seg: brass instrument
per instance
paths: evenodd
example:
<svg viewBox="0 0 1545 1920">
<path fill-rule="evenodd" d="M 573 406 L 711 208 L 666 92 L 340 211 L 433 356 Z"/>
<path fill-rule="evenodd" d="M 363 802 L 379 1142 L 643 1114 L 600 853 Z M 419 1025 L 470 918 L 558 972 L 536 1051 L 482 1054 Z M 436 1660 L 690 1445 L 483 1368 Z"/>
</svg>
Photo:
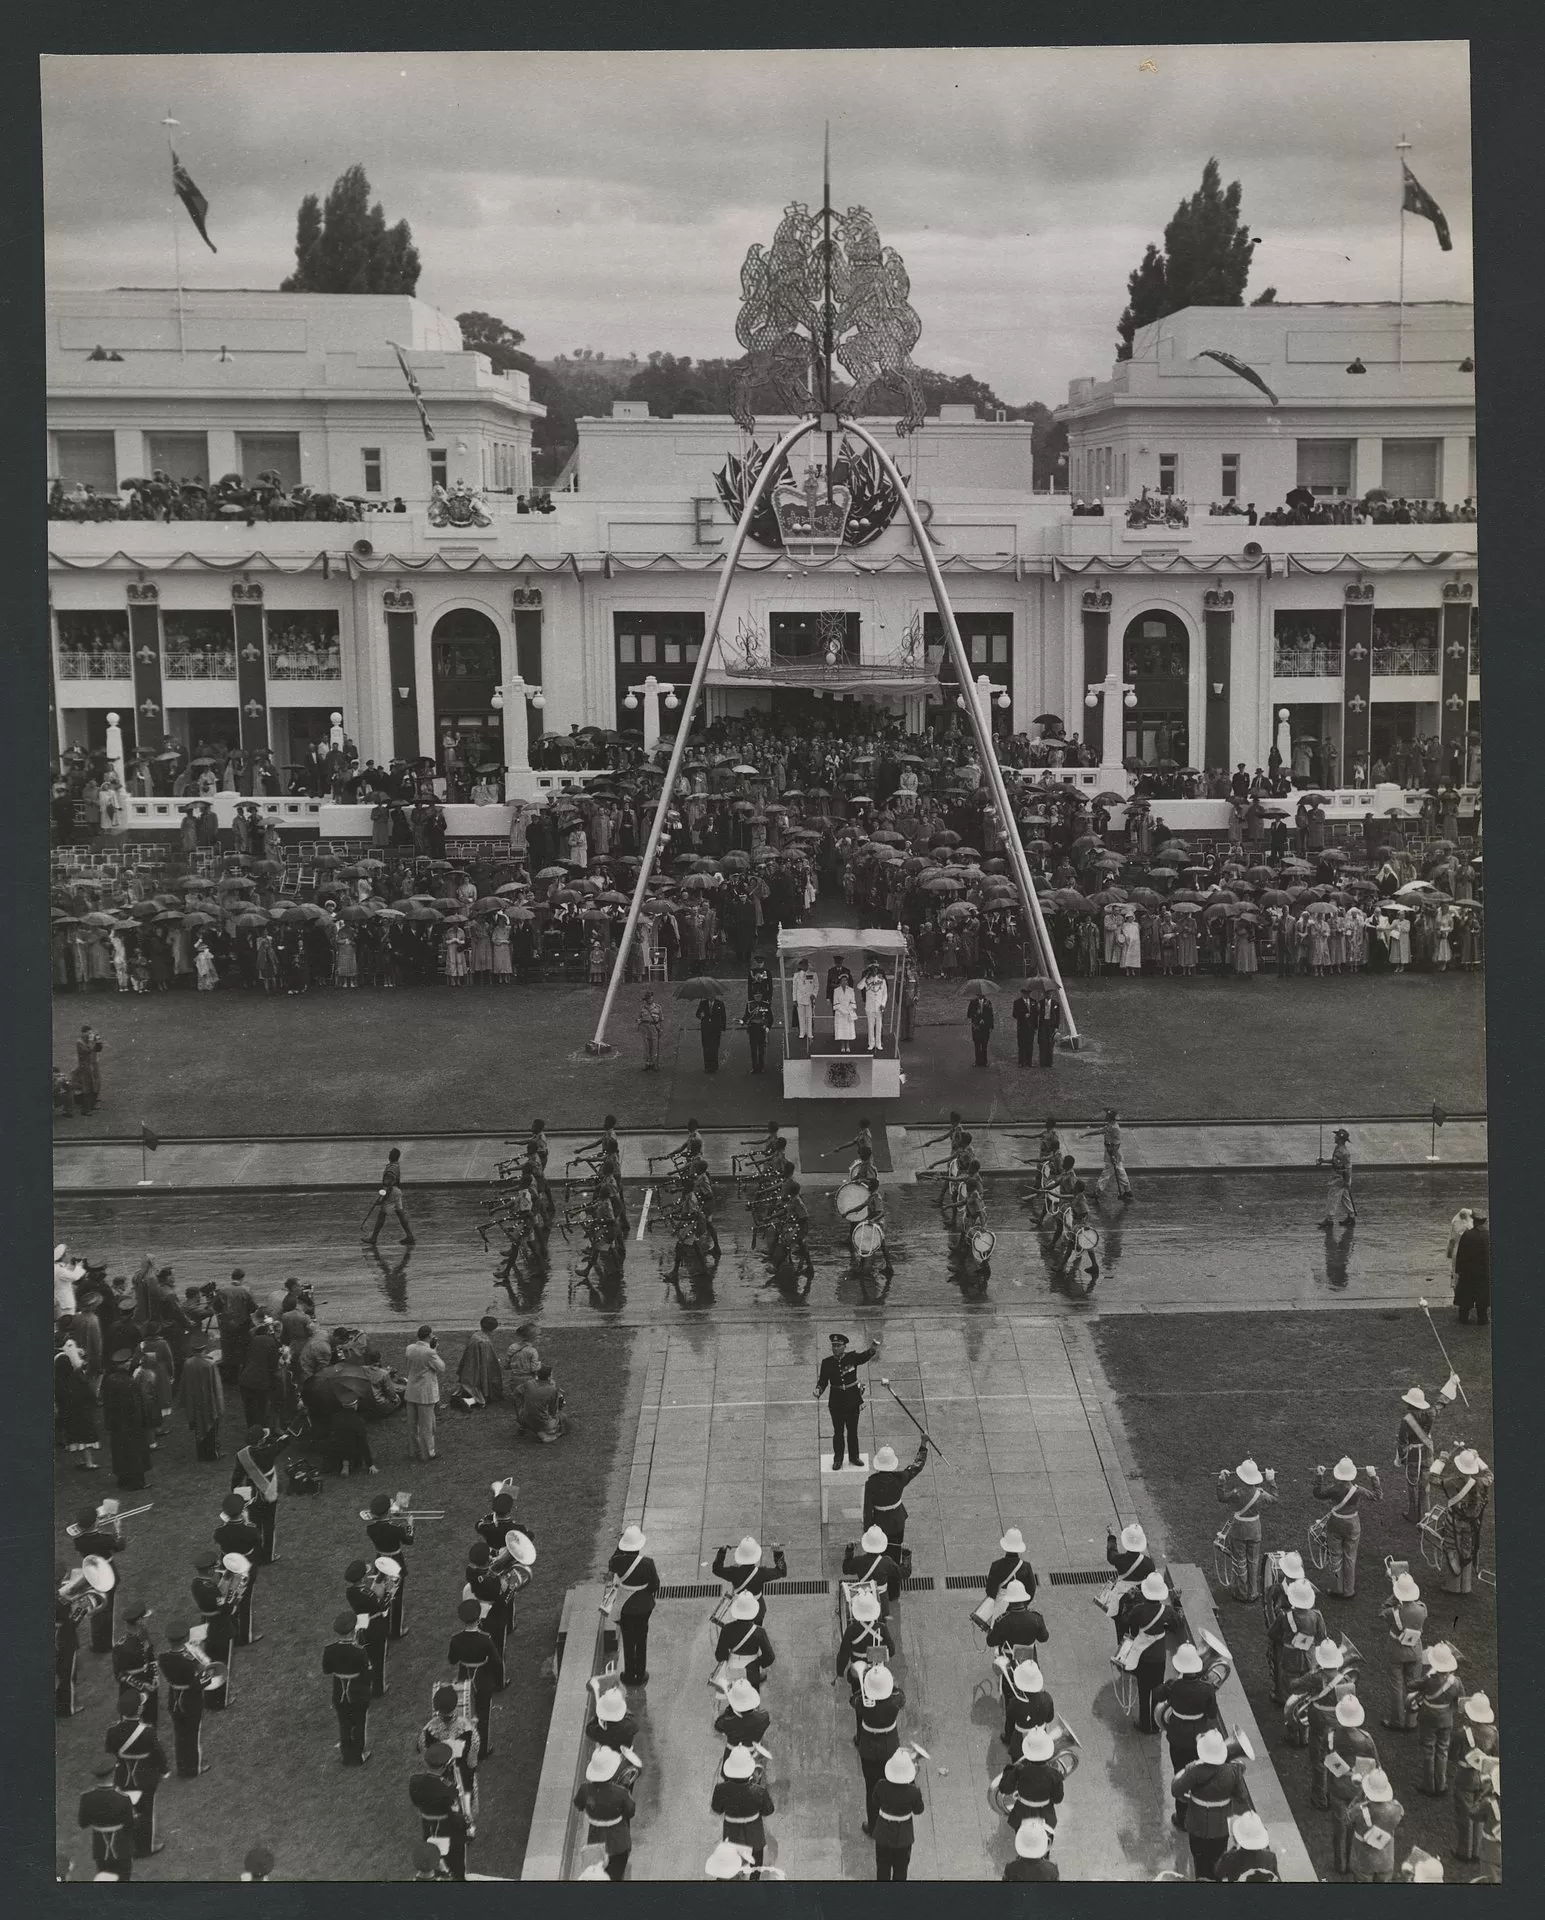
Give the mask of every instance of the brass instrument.
<svg viewBox="0 0 1545 1920">
<path fill-rule="evenodd" d="M 199 1667 L 198 1684 L 203 1691 L 215 1691 L 228 1680 L 228 1668 L 226 1663 L 215 1661 L 203 1651 L 202 1641 L 207 1635 L 207 1625 L 202 1623 L 190 1630 L 186 1650 Z"/>
<path fill-rule="evenodd" d="M 252 1573 L 252 1562 L 245 1556 L 236 1552 L 229 1552 L 223 1556 L 218 1580 L 223 1604 L 233 1608 L 239 1605 L 251 1583 Z"/>
<path fill-rule="evenodd" d="M 380 1576 L 380 1587 L 381 1597 L 388 1602 L 394 1599 L 402 1581 L 402 1568 L 399 1562 L 386 1555 L 377 1557 L 373 1563 L 374 1572 Z"/>
<path fill-rule="evenodd" d="M 1054 1750 L 1050 1764 L 1065 1778 L 1071 1777 L 1081 1762 L 1081 1744 L 1063 1715 L 1059 1711 L 1048 1729 L 1053 1740 Z"/>
<path fill-rule="evenodd" d="M 83 1528 L 77 1523 L 70 1523 L 65 1530 L 69 1538 L 79 1539 L 83 1532 L 94 1532 L 100 1530 L 118 1534 L 124 1521 L 148 1513 L 155 1503 L 149 1503 L 127 1510 L 120 1510 L 117 1502 L 109 1500 L 103 1503 L 90 1527 Z"/>
<path fill-rule="evenodd" d="M 72 1619 L 78 1622 L 87 1619 L 107 1605 L 107 1597 L 116 1583 L 116 1576 L 110 1562 L 100 1556 L 86 1555 L 80 1565 L 59 1587 L 57 1596 L 68 1605 Z"/>
<path fill-rule="evenodd" d="M 1313 1521 L 1308 1530 L 1307 1539 L 1308 1549 L 1311 1561 L 1316 1570 L 1323 1570 L 1326 1564 L 1329 1514 L 1322 1514 Z"/>
</svg>

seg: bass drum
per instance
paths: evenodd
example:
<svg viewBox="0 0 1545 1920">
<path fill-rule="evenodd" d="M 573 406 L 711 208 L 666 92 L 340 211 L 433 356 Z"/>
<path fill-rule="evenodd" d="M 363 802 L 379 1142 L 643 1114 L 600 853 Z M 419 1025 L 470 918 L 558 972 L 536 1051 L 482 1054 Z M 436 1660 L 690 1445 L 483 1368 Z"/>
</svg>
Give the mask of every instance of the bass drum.
<svg viewBox="0 0 1545 1920">
<path fill-rule="evenodd" d="M 877 1257 L 885 1243 L 884 1230 L 879 1223 L 871 1221 L 861 1221 L 851 1230 L 850 1243 L 855 1260 L 868 1261 Z"/>
<path fill-rule="evenodd" d="M 990 1259 L 996 1244 L 996 1235 L 989 1230 L 984 1228 L 973 1231 L 969 1238 L 968 1245 L 971 1256 L 979 1265 L 986 1265 Z"/>
<path fill-rule="evenodd" d="M 861 1218 L 869 1203 L 869 1190 L 864 1183 L 848 1181 L 839 1186 L 836 1195 L 836 1206 L 839 1213 L 844 1219 L 851 1221 Z"/>
</svg>

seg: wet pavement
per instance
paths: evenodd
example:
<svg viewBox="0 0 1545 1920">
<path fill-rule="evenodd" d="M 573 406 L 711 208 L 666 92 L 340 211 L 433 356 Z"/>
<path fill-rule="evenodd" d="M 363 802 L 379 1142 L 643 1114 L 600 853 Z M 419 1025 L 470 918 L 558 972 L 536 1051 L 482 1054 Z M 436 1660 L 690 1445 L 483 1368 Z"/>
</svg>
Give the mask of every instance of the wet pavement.
<svg viewBox="0 0 1545 1920">
<path fill-rule="evenodd" d="M 809 1193 L 815 1282 L 806 1288 L 751 1246 L 750 1218 L 730 1187 L 721 1185 L 717 1217 L 723 1255 L 716 1265 L 666 1281 L 674 1250 L 668 1231 L 656 1223 L 637 1241 L 641 1188 L 628 1189 L 632 1230 L 621 1278 L 602 1285 L 576 1273 L 581 1248 L 553 1227 L 543 1256 L 507 1273 L 479 1244 L 480 1191 L 472 1187 L 415 1188 L 410 1196 L 417 1243 L 405 1249 L 391 1225 L 374 1251 L 360 1246 L 360 1195 L 324 1192 L 56 1195 L 57 1234 L 119 1273 L 129 1273 L 146 1251 L 176 1267 L 178 1286 L 224 1277 L 238 1265 L 260 1291 L 294 1273 L 312 1282 L 325 1321 L 383 1327 L 423 1319 L 465 1328 L 484 1312 L 521 1312 L 543 1323 L 652 1325 L 806 1319 L 862 1310 L 871 1318 L 1014 1312 L 1093 1313 L 1362 1305 L 1438 1297 L 1445 1291 L 1447 1223 L 1458 1206 L 1484 1200 L 1483 1173 L 1446 1170 L 1368 1172 L 1358 1181 L 1359 1222 L 1348 1232 L 1321 1231 L 1325 1176 L 1291 1171 L 1168 1174 L 1139 1181 L 1135 1202 L 1101 1209 L 1101 1277 L 1087 1299 L 1056 1277 L 1012 1178 L 991 1180 L 987 1214 L 998 1239 L 986 1281 L 954 1262 L 930 1184 L 886 1188 L 893 1282 L 865 1281 L 848 1270 L 847 1235 L 827 1191 Z"/>
</svg>

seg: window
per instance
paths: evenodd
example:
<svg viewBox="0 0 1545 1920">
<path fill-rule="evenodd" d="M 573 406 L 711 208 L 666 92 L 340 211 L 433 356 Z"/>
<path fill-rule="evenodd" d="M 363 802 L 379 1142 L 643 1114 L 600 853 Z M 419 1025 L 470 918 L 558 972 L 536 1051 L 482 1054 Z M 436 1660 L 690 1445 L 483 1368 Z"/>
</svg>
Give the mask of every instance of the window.
<svg viewBox="0 0 1545 1920">
<path fill-rule="evenodd" d="M 233 616 L 229 609 L 203 611 L 171 612 L 163 615 L 163 662 L 166 678 L 176 680 L 235 680 L 237 676 Z"/>
<path fill-rule="evenodd" d="M 1226 454 L 1221 457 L 1221 497 L 1225 500 L 1236 499 L 1239 493 L 1240 458 L 1238 454 Z"/>
<path fill-rule="evenodd" d="M 267 673 L 271 680 L 341 680 L 341 654 L 339 636 L 339 616 L 335 610 L 311 612 L 270 611 L 267 616 Z"/>
<path fill-rule="evenodd" d="M 1413 500 L 1435 499 L 1439 496 L 1438 475 L 1440 444 L 1439 440 L 1385 439 L 1383 443 L 1383 486 L 1391 498 Z"/>
<path fill-rule="evenodd" d="M 382 450 L 377 447 L 361 448 L 363 475 L 363 491 L 368 494 L 379 494 L 383 492 L 383 473 Z"/>
<path fill-rule="evenodd" d="M 1376 608 L 1372 625 L 1372 674 L 1393 676 L 1436 675 L 1441 671 L 1441 657 L 1438 610 Z"/>
<path fill-rule="evenodd" d="M 689 670 L 699 657 L 704 639 L 704 617 L 701 613 L 665 612 L 619 612 L 614 614 L 616 726 L 623 731 L 641 732 L 643 725 L 643 702 L 628 710 L 625 704 L 628 693 L 662 666 L 673 670 L 663 675 L 681 696 L 686 691 Z M 673 731 L 685 704 L 683 700 L 677 709 L 668 709 L 661 699 L 659 720 L 664 731 Z"/>
<path fill-rule="evenodd" d="M 98 493 L 112 495 L 117 493 L 118 481 L 114 435 L 110 432 L 59 432 L 54 435 L 57 477 L 66 487 L 85 486 Z"/>
<path fill-rule="evenodd" d="M 519 675 L 529 686 L 541 685 L 543 674 L 543 613 L 539 610 L 516 610 L 513 614 L 516 668 Z M 528 736 L 534 740 L 543 731 L 543 710 L 532 706 L 527 700 Z"/>
<path fill-rule="evenodd" d="M 1009 614 L 958 612 L 957 623 L 973 676 L 988 673 L 994 688 L 1013 692 L 1012 646 L 1013 616 Z M 930 703 L 942 701 L 946 708 L 953 707 L 960 683 L 945 648 L 942 626 L 936 612 L 923 613 L 923 638 L 929 681 L 927 693 Z M 1013 710 L 998 707 L 995 692 L 992 709 L 992 721 L 995 731 L 1012 732 Z"/>
<path fill-rule="evenodd" d="M 1278 610 L 1274 616 L 1274 673 L 1277 678 L 1338 677 L 1342 672 L 1342 635 L 1343 617 L 1340 610 Z"/>
<path fill-rule="evenodd" d="M 205 433 L 168 433 L 146 434 L 146 460 L 151 472 L 164 472 L 173 482 L 194 481 L 207 487 L 209 481 L 208 464 L 208 439 Z"/>
<path fill-rule="evenodd" d="M 84 680 L 130 680 L 133 672 L 127 613 L 114 611 L 62 611 L 57 614 L 59 672 L 61 679 Z"/>
<path fill-rule="evenodd" d="M 430 449 L 429 454 L 430 476 L 431 487 L 448 487 L 448 453 L 442 449 Z"/>
<path fill-rule="evenodd" d="M 241 462 L 241 473 L 244 483 L 251 485 L 264 472 L 278 473 L 280 485 L 288 492 L 301 485 L 300 437 L 298 433 L 238 436 Z"/>
<path fill-rule="evenodd" d="M 1354 485 L 1354 440 L 1298 440 L 1297 445 L 1297 485 L 1308 488 L 1316 496 L 1330 498 L 1346 497 L 1352 493 Z"/>
<path fill-rule="evenodd" d="M 1158 465 L 1159 471 L 1158 487 L 1160 492 L 1167 495 L 1176 493 L 1178 489 L 1178 456 L 1173 453 L 1160 453 Z"/>
</svg>

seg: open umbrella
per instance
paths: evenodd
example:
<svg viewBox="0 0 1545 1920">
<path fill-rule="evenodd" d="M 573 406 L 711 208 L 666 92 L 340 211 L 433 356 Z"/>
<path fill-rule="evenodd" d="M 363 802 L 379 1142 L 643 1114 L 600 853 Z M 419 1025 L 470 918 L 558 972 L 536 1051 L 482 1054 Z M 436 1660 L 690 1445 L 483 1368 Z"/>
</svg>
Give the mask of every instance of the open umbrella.
<svg viewBox="0 0 1545 1920">
<path fill-rule="evenodd" d="M 1191 850 L 1178 842 L 1172 841 L 1166 843 L 1154 856 L 1154 863 L 1177 867 L 1187 864 L 1192 858 Z"/>
<path fill-rule="evenodd" d="M 218 922 L 213 915 L 197 911 L 183 914 L 182 923 L 185 928 L 192 929 L 217 926 Z"/>
<path fill-rule="evenodd" d="M 678 1000 L 699 1000 L 724 997 L 726 990 L 717 980 L 706 976 L 697 976 L 689 979 L 678 985 L 674 997 Z"/>
<path fill-rule="evenodd" d="M 1107 790 L 1096 795 L 1090 804 L 1100 806 L 1124 806 L 1128 803 L 1126 796 Z"/>
<path fill-rule="evenodd" d="M 535 876 L 536 881 L 547 882 L 566 879 L 568 875 L 568 868 L 561 866 L 548 866 L 538 871 Z"/>
<path fill-rule="evenodd" d="M 927 891 L 941 893 L 963 891 L 963 883 L 949 874 L 936 873 L 927 877 L 919 883 Z"/>
<path fill-rule="evenodd" d="M 960 989 L 960 997 L 987 995 L 995 994 L 997 990 L 995 983 L 979 978 L 975 978 L 965 982 Z"/>
</svg>

